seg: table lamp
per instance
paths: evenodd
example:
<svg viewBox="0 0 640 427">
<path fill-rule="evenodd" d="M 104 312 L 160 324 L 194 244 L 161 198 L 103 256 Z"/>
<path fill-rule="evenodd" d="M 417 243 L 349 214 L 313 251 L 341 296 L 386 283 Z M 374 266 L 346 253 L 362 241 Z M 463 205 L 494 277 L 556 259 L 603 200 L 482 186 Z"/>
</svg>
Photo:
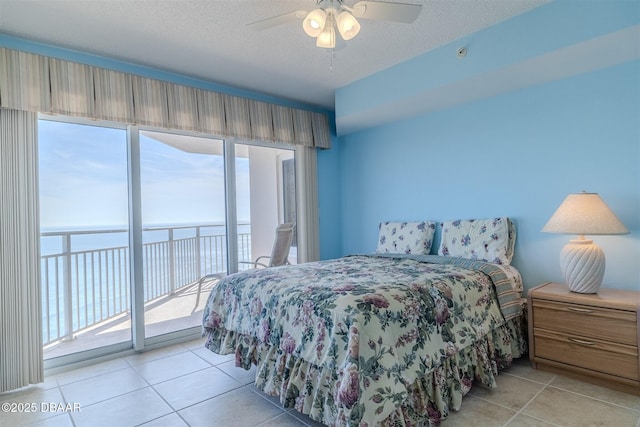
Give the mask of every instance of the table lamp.
<svg viewBox="0 0 640 427">
<path fill-rule="evenodd" d="M 605 203 L 597 193 L 583 193 L 569 194 L 542 229 L 543 232 L 578 235 L 578 239 L 572 239 L 562 250 L 560 256 L 560 264 L 562 273 L 570 291 L 578 293 L 597 293 L 602 283 L 605 270 L 605 257 L 603 252 L 591 239 L 585 239 L 585 235 L 603 235 L 628 234 L 627 229 Z"/>
</svg>

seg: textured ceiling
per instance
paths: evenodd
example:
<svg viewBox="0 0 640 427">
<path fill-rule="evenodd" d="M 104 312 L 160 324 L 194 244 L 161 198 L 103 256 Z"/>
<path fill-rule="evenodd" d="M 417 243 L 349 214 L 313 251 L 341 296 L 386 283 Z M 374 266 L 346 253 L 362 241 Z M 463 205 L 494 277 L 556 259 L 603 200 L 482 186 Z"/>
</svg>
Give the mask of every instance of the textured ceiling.
<svg viewBox="0 0 640 427">
<path fill-rule="evenodd" d="M 246 24 L 276 15 L 298 10 L 309 10 L 315 6 L 315 0 L 177 0 L 0 0 L 0 34 L 62 47 L 177 73 L 215 83 L 265 94 L 333 110 L 335 89 L 437 47 L 444 45 L 548 2 L 549 0 L 406 0 L 403 2 L 423 5 L 420 17 L 412 24 L 363 20 L 360 35 L 334 50 L 319 49 L 303 31 L 300 20 L 262 31 L 247 29 Z M 348 0 L 344 3 L 352 5 L 355 0 Z"/>
</svg>

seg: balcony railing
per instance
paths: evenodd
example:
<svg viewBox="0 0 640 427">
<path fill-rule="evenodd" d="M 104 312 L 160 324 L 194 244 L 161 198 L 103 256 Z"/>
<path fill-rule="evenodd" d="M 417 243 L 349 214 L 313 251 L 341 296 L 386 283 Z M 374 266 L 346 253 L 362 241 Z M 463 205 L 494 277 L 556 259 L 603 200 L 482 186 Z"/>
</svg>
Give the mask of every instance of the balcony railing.
<svg viewBox="0 0 640 427">
<path fill-rule="evenodd" d="M 75 333 L 98 323 L 130 311 L 129 253 L 126 228 L 105 230 L 57 231 L 40 233 L 42 238 L 55 243 L 57 249 L 46 251 L 41 258 L 42 283 L 43 341 L 45 345 L 61 339 L 71 339 Z M 223 227 L 214 225 L 151 227 L 143 229 L 143 255 L 144 303 L 170 294 L 197 281 L 205 274 L 226 272 L 226 242 Z M 251 233 L 238 233 L 238 244 L 239 260 L 248 261 L 251 256 Z"/>
</svg>

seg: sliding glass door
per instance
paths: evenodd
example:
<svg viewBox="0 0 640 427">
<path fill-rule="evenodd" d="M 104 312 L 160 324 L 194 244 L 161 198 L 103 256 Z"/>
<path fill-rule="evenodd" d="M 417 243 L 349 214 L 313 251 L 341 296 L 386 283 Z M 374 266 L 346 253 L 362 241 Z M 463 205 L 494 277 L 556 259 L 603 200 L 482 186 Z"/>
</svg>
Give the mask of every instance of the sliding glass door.
<svg viewBox="0 0 640 427">
<path fill-rule="evenodd" d="M 137 348 L 173 337 L 199 333 L 203 308 L 215 280 L 200 282 L 201 277 L 214 274 L 220 277 L 248 267 L 245 262 L 270 254 L 277 224 L 296 221 L 295 150 L 276 146 L 249 144 L 170 132 L 119 127 L 99 122 L 64 122 L 57 119 L 40 120 L 39 131 L 43 312 L 45 358 L 50 359 L 87 350 L 99 355 L 99 348 Z M 298 259 L 295 239 L 288 258 L 292 264 Z"/>
<path fill-rule="evenodd" d="M 52 358 L 73 352 L 90 350 L 98 347 L 131 341 L 129 277 L 127 151 L 126 129 L 83 125 L 57 121 L 39 120 L 39 177 L 40 201 L 43 341 L 45 358 Z"/>
<path fill-rule="evenodd" d="M 143 245 L 143 265 L 145 309 L 144 313 L 145 337 L 152 337 L 193 327 L 199 327 L 206 295 L 198 299 L 198 295 L 207 292 L 209 283 L 199 286 L 199 279 L 207 274 L 220 273 L 226 274 L 227 268 L 224 162 L 224 142 L 220 140 L 160 132 L 140 131 L 140 162 Z"/>
<path fill-rule="evenodd" d="M 295 150 L 256 145 L 236 144 L 235 148 L 236 160 L 236 165 L 238 236 L 248 234 L 251 239 L 250 250 L 241 254 L 241 261 L 253 261 L 259 257 L 270 255 L 274 241 L 276 228 L 279 223 L 296 222 Z M 294 233 L 294 239 L 290 252 L 289 260 L 292 264 L 297 262 L 297 245 Z M 251 264 L 240 264 L 240 269 L 251 268 Z"/>
</svg>

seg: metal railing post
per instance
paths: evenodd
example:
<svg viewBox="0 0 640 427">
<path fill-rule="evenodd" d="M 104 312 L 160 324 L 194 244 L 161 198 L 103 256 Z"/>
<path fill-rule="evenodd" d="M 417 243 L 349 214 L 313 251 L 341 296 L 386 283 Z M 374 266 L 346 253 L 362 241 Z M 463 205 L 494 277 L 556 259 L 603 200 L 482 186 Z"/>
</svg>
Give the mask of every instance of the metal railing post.
<svg viewBox="0 0 640 427">
<path fill-rule="evenodd" d="M 200 232 L 200 226 L 196 226 L 196 260 L 197 260 L 196 267 L 196 278 L 198 279 L 202 277 L 201 270 L 201 253 Z"/>
<path fill-rule="evenodd" d="M 173 236 L 173 228 L 168 228 L 169 243 L 168 241 L 169 247 L 169 274 L 170 286 L 169 293 L 174 295 L 175 289 L 175 244 Z"/>
<path fill-rule="evenodd" d="M 62 240 L 62 248 L 64 257 L 63 260 L 63 276 L 64 296 L 63 307 L 65 319 L 66 333 L 62 339 L 66 341 L 74 339 L 73 333 L 72 304 L 72 292 L 71 261 L 71 236 L 69 233 L 65 233 Z"/>
</svg>

